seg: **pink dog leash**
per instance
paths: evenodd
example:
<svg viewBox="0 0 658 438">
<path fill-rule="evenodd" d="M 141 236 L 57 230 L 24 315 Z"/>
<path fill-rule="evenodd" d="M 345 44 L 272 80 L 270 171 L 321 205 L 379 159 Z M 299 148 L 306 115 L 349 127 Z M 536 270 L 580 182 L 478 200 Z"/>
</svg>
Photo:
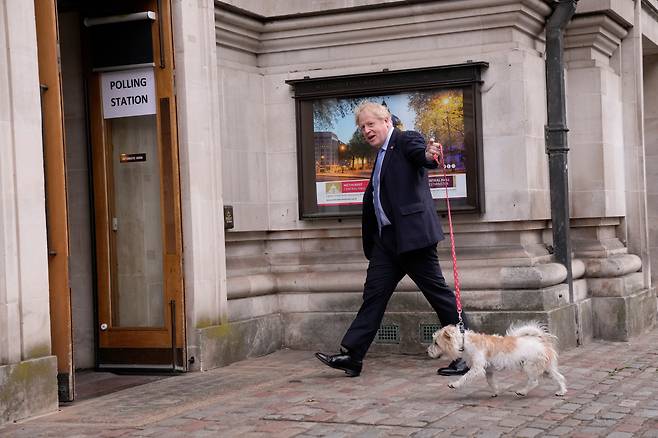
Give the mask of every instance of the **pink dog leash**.
<svg viewBox="0 0 658 438">
<path fill-rule="evenodd" d="M 455 293 L 456 303 L 459 321 L 458 326 L 462 335 L 464 334 L 465 330 L 462 314 L 462 307 L 461 298 L 459 277 L 455 246 L 452 218 L 448 187 L 448 181 L 446 168 L 444 162 L 444 157 L 442 145 L 439 141 L 438 145 L 440 153 L 440 162 L 436 154 L 434 155 L 434 159 L 443 170 L 445 194 L 446 194 L 445 200 L 447 205 L 449 229 L 451 248 L 451 253 L 453 264 L 453 275 L 455 287 Z M 460 351 L 464 351 L 464 335 L 462 338 L 462 346 Z"/>
</svg>

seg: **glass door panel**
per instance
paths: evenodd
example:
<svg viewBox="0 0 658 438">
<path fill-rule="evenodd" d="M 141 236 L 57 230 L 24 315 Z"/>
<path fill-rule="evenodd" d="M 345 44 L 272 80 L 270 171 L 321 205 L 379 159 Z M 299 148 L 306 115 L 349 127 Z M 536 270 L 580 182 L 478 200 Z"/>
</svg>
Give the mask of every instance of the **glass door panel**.
<svg viewBox="0 0 658 438">
<path fill-rule="evenodd" d="M 112 163 L 114 210 L 111 217 L 112 238 L 114 242 L 112 268 L 115 272 L 112 276 L 111 313 L 113 327 L 165 327 L 162 231 L 160 163 L 157 140 L 157 120 L 155 115 L 140 116 L 112 119 L 110 123 L 112 150 Z"/>
</svg>

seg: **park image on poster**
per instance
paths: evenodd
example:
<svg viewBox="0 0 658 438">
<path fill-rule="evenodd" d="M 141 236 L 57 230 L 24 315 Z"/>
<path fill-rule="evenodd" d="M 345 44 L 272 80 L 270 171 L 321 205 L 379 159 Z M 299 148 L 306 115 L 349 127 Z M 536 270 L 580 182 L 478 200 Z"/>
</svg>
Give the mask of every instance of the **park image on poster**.
<svg viewBox="0 0 658 438">
<path fill-rule="evenodd" d="M 318 206 L 340 206 L 361 204 L 372 170 L 377 150 L 367 143 L 355 125 L 353 110 L 366 98 L 328 98 L 313 101 L 313 114 L 316 198 Z M 368 97 L 367 99 L 387 106 L 392 115 L 394 126 L 402 130 L 412 130 L 420 132 L 426 139 L 432 138 L 443 144 L 445 175 L 443 169 L 431 170 L 429 174 L 431 192 L 434 199 L 446 198 L 446 185 L 450 198 L 466 198 L 467 186 L 464 111 L 464 97 L 461 87 L 452 89 L 426 90 L 381 96 Z"/>
</svg>

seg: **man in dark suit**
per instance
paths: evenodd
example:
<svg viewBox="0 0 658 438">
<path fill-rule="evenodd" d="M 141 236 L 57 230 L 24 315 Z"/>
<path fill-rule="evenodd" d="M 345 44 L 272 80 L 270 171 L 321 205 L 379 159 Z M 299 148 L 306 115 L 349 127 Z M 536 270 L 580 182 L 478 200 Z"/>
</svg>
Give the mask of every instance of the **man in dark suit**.
<svg viewBox="0 0 658 438">
<path fill-rule="evenodd" d="M 436 244 L 444 238 L 429 188 L 427 169 L 439 167 L 434 158 L 439 152 L 438 145 L 431 141 L 427 144 L 419 133 L 411 131 L 401 131 L 392 125 L 390 112 L 385 106 L 371 102 L 364 102 L 355 111 L 355 121 L 363 136 L 370 145 L 378 149 L 377 159 L 363 201 L 362 228 L 363 250 L 369 261 L 361 308 L 341 341 L 341 353 L 332 355 L 316 352 L 317 358 L 330 367 L 343 370 L 351 377 L 358 376 L 362 369 L 362 362 L 381 324 L 387 304 L 400 280 L 407 274 L 414 281 L 436 312 L 442 325 L 457 324 L 459 320 L 454 293 L 448 288 L 442 275 L 437 254 Z M 445 368 L 438 369 L 439 375 L 460 375 L 468 371 L 464 360 L 458 359 Z"/>
</svg>

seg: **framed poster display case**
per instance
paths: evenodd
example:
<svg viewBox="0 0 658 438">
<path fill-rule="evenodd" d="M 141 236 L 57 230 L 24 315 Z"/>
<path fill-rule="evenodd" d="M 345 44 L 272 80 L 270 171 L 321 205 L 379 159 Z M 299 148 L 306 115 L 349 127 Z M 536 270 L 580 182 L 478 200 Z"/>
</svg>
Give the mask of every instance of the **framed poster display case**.
<svg viewBox="0 0 658 438">
<path fill-rule="evenodd" d="M 392 115 L 393 125 L 400 129 L 419 131 L 426 139 L 433 138 L 443 145 L 445 169 L 429 170 L 430 188 L 439 213 L 448 209 L 444 200 L 447 186 L 453 212 L 483 213 L 483 187 L 481 101 L 480 90 L 482 70 L 489 66 L 483 62 L 471 62 L 464 64 L 320 78 L 306 78 L 286 81 L 293 87 L 296 106 L 299 200 L 300 219 L 351 217 L 360 215 L 363 195 L 368 184 L 377 151 L 366 142 L 356 126 L 353 110 L 362 102 L 368 100 L 386 105 Z"/>
</svg>

